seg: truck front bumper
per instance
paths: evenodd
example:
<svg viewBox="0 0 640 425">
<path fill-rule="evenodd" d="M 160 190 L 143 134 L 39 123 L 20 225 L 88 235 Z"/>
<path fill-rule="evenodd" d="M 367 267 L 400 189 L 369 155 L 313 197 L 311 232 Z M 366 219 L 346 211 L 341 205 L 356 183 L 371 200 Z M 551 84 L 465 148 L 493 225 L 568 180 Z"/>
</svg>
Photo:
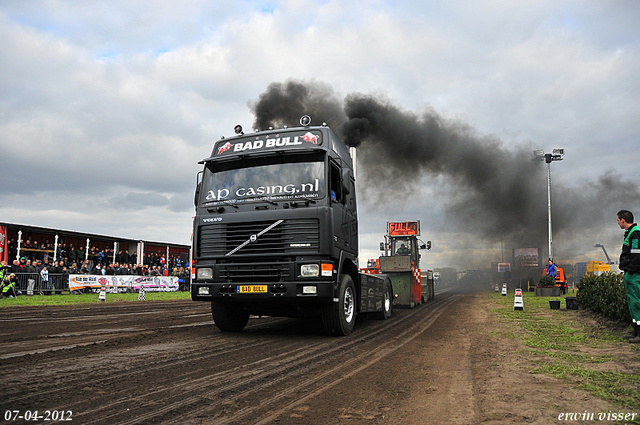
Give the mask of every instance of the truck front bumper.
<svg viewBox="0 0 640 425">
<path fill-rule="evenodd" d="M 336 287 L 336 283 L 329 281 L 319 281 L 305 281 L 270 283 L 229 283 L 193 282 L 191 286 L 192 300 L 197 301 L 253 302 L 272 301 L 293 302 L 327 302 L 333 300 Z"/>
</svg>

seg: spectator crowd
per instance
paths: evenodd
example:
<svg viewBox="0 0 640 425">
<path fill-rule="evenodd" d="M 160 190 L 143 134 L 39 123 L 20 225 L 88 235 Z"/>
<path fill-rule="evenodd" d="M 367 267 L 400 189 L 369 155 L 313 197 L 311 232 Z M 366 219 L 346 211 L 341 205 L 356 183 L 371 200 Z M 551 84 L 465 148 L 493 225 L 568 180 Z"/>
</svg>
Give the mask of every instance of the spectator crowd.
<svg viewBox="0 0 640 425">
<path fill-rule="evenodd" d="M 54 247 L 47 241 L 41 244 L 28 240 L 21 244 L 20 256 L 17 260 L 17 245 L 15 239 L 8 242 L 8 254 L 12 262 L 8 267 L 7 272 L 17 274 L 20 288 L 26 288 L 27 279 L 39 278 L 42 283 L 41 288 L 49 287 L 49 291 L 56 290 L 68 281 L 68 276 L 72 274 L 117 275 L 160 276 L 174 276 L 179 278 L 181 282 L 188 283 L 190 279 L 188 264 L 182 262 L 178 254 L 167 259 L 164 254 L 156 252 L 145 253 L 142 265 L 138 265 L 137 253 L 130 254 L 125 250 L 120 250 L 116 253 L 111 248 L 101 249 L 92 246 L 87 253 L 83 246 L 76 248 L 71 244 L 59 243 L 56 250 L 54 259 Z M 181 289 L 188 289 L 187 285 L 181 285 Z"/>
</svg>

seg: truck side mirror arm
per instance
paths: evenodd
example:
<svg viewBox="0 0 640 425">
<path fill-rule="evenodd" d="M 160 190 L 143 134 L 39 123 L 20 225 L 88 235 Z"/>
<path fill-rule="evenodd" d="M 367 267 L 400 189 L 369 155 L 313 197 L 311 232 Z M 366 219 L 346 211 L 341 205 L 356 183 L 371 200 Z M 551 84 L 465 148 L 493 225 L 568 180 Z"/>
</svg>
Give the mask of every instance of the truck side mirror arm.
<svg viewBox="0 0 640 425">
<path fill-rule="evenodd" d="M 195 193 L 194 198 L 194 205 L 197 209 L 199 196 L 201 189 L 202 185 L 202 181 L 203 171 L 200 171 L 197 176 L 197 181 Z"/>
<path fill-rule="evenodd" d="M 431 249 L 431 241 L 427 241 L 426 244 L 424 241 L 420 240 L 420 244 L 419 248 L 422 249 Z"/>
</svg>

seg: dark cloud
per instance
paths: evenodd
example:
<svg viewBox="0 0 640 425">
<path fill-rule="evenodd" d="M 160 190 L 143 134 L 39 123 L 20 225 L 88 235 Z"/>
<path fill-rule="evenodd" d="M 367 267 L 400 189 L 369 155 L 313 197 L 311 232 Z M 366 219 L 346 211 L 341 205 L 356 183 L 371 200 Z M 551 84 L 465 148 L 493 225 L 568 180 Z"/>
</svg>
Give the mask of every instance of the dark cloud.
<svg viewBox="0 0 640 425">
<path fill-rule="evenodd" d="M 497 137 L 481 134 L 463 122 L 446 119 L 431 108 L 420 113 L 404 110 L 382 96 L 353 93 L 340 100 L 327 85 L 315 82 L 289 81 L 285 83 L 272 83 L 256 102 L 251 104 L 258 128 L 283 125 L 295 125 L 302 111 L 323 120 L 335 117 L 329 124 L 349 146 L 358 146 L 359 189 L 369 204 L 406 203 L 408 209 L 412 209 L 412 195 L 419 194 L 425 181 L 446 185 L 446 197 L 432 200 L 435 204 L 444 205 L 447 222 L 455 229 L 473 234 L 481 240 L 504 241 L 514 247 L 547 246 L 547 167 L 544 161 L 533 161 L 533 146 L 528 143 L 508 147 Z M 605 226 L 630 197 L 638 198 L 638 185 L 609 172 L 582 187 L 567 188 L 561 183 L 553 182 L 553 216 L 554 236 L 571 238 L 593 226 Z"/>
</svg>

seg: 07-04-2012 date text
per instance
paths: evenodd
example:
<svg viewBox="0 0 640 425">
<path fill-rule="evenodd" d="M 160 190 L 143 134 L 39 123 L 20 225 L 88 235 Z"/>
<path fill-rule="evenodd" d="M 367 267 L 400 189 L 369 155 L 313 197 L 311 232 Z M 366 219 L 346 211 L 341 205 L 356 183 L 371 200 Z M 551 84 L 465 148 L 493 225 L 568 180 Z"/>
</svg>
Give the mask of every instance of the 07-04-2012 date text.
<svg viewBox="0 0 640 425">
<path fill-rule="evenodd" d="M 24 411 L 16 410 L 6 410 L 4 414 L 4 421 L 11 421 L 19 420 L 30 421 L 72 421 L 73 412 L 69 410 L 47 410 L 43 411 L 33 410 L 35 411 L 28 410 Z"/>
</svg>

